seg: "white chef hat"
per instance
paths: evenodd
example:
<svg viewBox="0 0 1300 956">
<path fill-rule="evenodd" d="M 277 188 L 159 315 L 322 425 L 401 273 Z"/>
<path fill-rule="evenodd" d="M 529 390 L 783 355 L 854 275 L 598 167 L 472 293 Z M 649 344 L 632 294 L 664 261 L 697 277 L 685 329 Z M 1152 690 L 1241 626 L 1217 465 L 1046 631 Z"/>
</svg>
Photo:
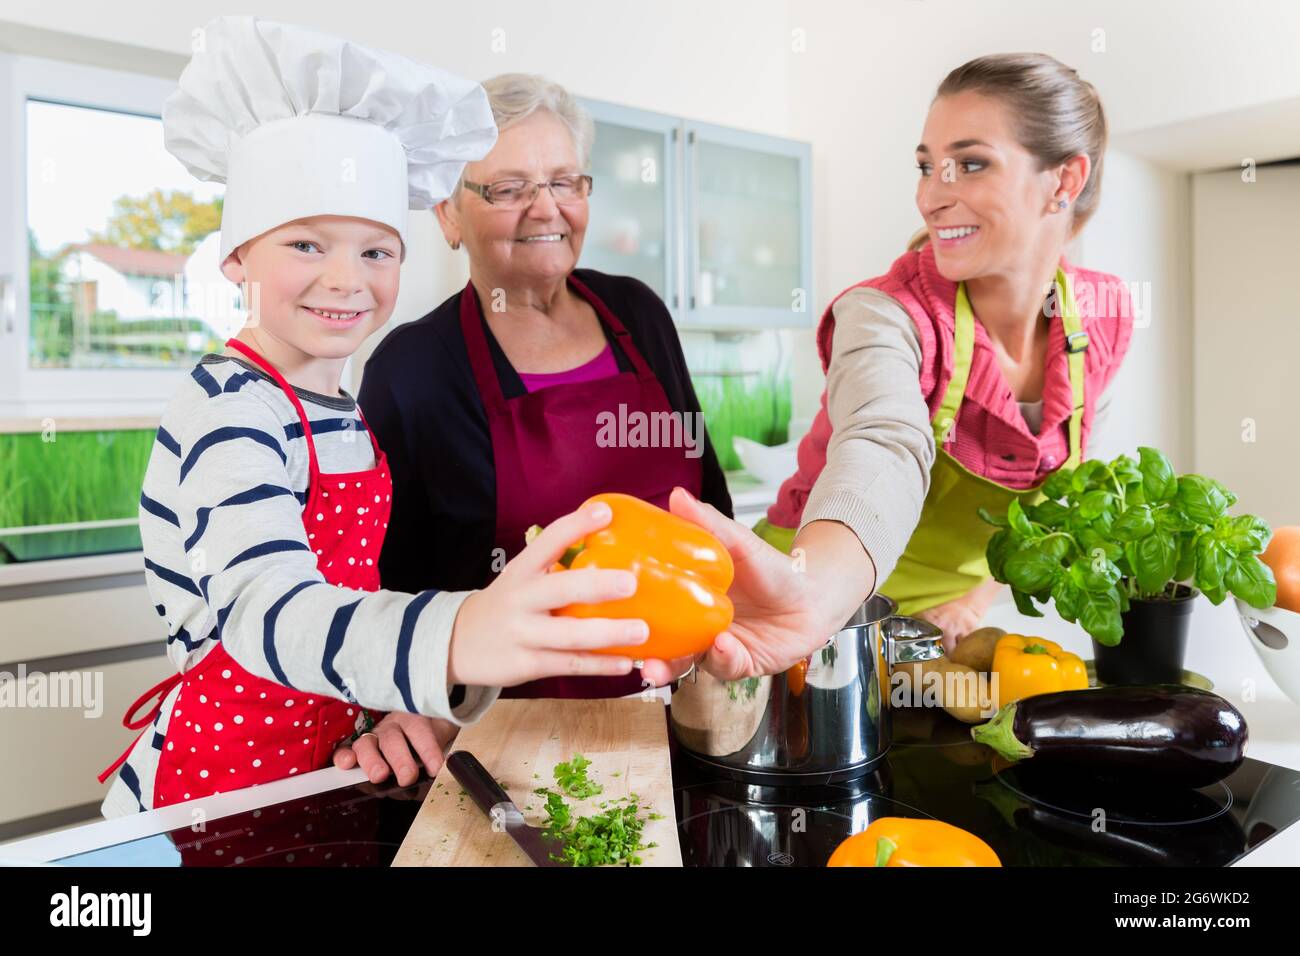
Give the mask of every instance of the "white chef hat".
<svg viewBox="0 0 1300 956">
<path fill-rule="evenodd" d="M 200 180 L 226 183 L 220 242 L 221 262 L 241 243 L 292 220 L 317 215 L 355 216 L 393 227 L 405 243 L 407 209 L 427 209 L 451 194 L 465 164 L 482 158 L 495 143 L 497 132 L 485 91 L 479 84 L 387 51 L 375 50 L 305 28 L 246 16 L 225 16 L 213 20 L 196 36 L 195 53 L 163 107 L 164 145 Z"/>
</svg>

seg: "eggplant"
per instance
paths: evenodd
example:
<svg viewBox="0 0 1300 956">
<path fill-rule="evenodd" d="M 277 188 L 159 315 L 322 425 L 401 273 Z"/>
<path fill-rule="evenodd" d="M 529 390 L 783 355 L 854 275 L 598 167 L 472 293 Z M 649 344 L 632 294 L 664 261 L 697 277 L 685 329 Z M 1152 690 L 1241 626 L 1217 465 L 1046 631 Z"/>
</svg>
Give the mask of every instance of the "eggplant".
<svg viewBox="0 0 1300 956">
<path fill-rule="evenodd" d="M 1117 686 L 1039 694 L 1008 704 L 988 723 L 971 728 L 972 737 L 1013 763 L 1081 777 L 1100 777 L 1168 787 L 1204 787 L 1230 775 L 1243 762 L 1249 732 L 1243 715 L 1227 700 L 1210 692 L 1181 685 Z"/>
</svg>

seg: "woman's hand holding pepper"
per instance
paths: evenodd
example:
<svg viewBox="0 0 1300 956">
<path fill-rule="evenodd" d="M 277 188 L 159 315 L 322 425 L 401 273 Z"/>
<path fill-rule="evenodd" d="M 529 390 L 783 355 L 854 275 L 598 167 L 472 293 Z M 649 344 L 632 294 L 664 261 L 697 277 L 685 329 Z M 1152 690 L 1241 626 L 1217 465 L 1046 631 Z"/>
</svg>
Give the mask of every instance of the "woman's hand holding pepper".
<svg viewBox="0 0 1300 956">
<path fill-rule="evenodd" d="M 729 594 L 736 608 L 732 626 L 718 637 L 699 665 L 721 680 L 732 680 L 782 672 L 818 649 L 851 617 L 851 610 L 841 613 L 842 606 L 856 607 L 871 591 L 875 579 L 871 563 L 852 532 L 840 525 L 834 526 L 851 538 L 857 559 L 840 535 L 829 541 L 821 532 L 812 536 L 818 552 L 799 561 L 770 546 L 755 534 L 678 487 L 670 499 L 670 511 L 707 529 L 722 541 L 735 563 L 735 578 Z M 670 672 L 647 665 L 642 674 L 659 684 Z"/>
</svg>

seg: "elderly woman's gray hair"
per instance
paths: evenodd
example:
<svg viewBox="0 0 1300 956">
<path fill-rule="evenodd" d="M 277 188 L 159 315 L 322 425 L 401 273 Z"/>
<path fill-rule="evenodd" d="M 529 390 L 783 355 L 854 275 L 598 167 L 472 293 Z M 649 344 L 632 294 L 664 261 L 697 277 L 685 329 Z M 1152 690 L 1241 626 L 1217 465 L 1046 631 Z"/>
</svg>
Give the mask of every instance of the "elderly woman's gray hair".
<svg viewBox="0 0 1300 956">
<path fill-rule="evenodd" d="M 535 74 L 509 73 L 493 77 L 483 82 L 498 131 L 502 133 L 539 110 L 545 110 L 555 115 L 566 127 L 572 136 L 582 170 L 587 170 L 594 138 L 594 123 L 591 116 L 568 90 L 543 76 Z M 460 191 L 459 183 L 456 192 Z"/>
</svg>

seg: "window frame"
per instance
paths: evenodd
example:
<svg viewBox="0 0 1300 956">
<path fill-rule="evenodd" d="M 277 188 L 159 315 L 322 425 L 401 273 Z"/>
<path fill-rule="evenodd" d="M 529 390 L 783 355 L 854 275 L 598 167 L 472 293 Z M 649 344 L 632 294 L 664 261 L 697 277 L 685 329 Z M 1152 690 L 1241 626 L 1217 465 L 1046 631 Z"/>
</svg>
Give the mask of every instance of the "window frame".
<svg viewBox="0 0 1300 956">
<path fill-rule="evenodd" d="M 164 99 L 177 89 L 176 80 L 24 55 L 0 54 L 0 131 L 7 133 L 8 148 L 0 147 L 0 418 L 85 418 L 108 419 L 142 416 L 157 418 L 189 369 L 32 369 L 29 362 L 30 324 L 26 106 L 29 99 L 160 119 Z"/>
</svg>

